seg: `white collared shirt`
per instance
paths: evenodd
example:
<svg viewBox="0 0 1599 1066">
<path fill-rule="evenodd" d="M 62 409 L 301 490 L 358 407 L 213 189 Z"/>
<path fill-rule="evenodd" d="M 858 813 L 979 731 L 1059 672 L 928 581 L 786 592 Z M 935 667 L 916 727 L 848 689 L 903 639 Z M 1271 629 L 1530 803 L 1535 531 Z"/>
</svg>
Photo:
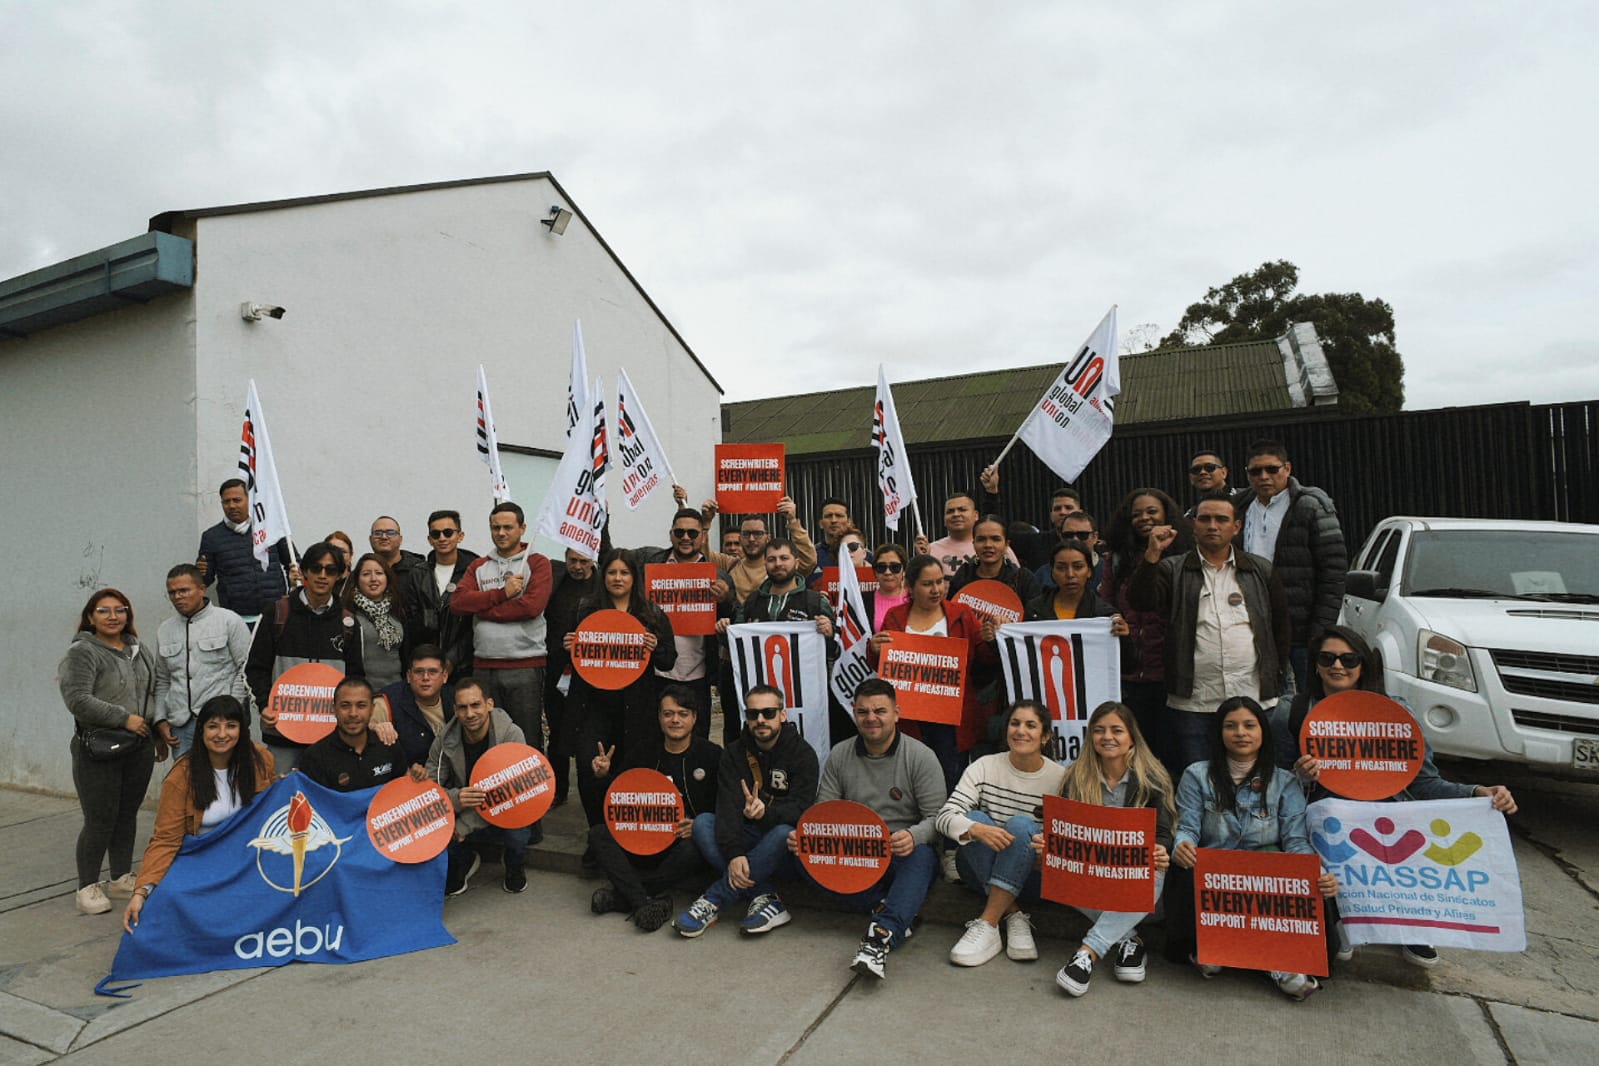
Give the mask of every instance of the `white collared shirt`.
<svg viewBox="0 0 1599 1066">
<path fill-rule="evenodd" d="M 1245 696 L 1259 700 L 1259 690 L 1255 642 L 1247 607 L 1236 577 L 1236 551 L 1230 551 L 1227 561 L 1218 568 L 1200 556 L 1203 583 L 1196 612 L 1192 694 L 1187 698 L 1171 695 L 1167 701 L 1174 709 L 1202 713 L 1213 713 L 1222 701 L 1233 696 Z"/>
<path fill-rule="evenodd" d="M 1288 507 L 1290 493 L 1286 488 L 1263 505 L 1256 495 L 1245 512 L 1244 546 L 1246 551 L 1269 560 L 1274 560 L 1276 541 Z"/>
</svg>

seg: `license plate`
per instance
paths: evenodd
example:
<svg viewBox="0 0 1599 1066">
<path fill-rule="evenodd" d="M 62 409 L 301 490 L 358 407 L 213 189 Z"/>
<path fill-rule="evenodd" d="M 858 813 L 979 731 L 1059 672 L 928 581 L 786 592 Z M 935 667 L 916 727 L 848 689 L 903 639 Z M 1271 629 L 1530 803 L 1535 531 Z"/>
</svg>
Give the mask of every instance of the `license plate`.
<svg viewBox="0 0 1599 1066">
<path fill-rule="evenodd" d="M 1583 738 L 1574 739 L 1572 765 L 1575 770 L 1599 771 L 1599 739 Z"/>
</svg>

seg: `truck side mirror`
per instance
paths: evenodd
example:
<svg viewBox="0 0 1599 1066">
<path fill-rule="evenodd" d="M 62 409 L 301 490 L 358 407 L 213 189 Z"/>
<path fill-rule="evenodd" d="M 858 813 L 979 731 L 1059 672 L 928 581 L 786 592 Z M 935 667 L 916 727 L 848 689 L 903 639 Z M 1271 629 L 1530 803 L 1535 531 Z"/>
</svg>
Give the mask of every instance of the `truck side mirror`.
<svg viewBox="0 0 1599 1066">
<path fill-rule="evenodd" d="M 1378 571 L 1351 571 L 1346 574 L 1344 595 L 1372 601 L 1381 602 L 1385 600 L 1389 590 L 1388 583 Z"/>
</svg>

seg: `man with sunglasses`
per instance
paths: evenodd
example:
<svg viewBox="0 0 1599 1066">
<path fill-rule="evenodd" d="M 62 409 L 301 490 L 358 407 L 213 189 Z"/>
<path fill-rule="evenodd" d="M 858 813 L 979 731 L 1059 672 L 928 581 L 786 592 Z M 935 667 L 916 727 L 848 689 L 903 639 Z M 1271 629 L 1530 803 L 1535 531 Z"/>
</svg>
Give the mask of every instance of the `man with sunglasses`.
<svg viewBox="0 0 1599 1066">
<path fill-rule="evenodd" d="M 472 627 L 469 619 L 452 613 L 448 606 L 458 585 L 477 555 L 460 547 L 465 535 L 459 512 L 454 510 L 435 510 L 428 517 L 428 538 L 431 548 L 423 562 L 402 575 L 398 574 L 407 615 L 407 625 L 416 629 L 414 643 L 436 645 L 443 649 L 450 677 L 463 676 L 470 671 L 472 655 Z"/>
<path fill-rule="evenodd" d="M 1250 445 L 1246 467 L 1250 487 L 1237 495 L 1247 501 L 1240 544 L 1244 550 L 1270 561 L 1286 592 L 1291 629 L 1289 664 L 1294 685 L 1289 694 L 1304 687 L 1308 661 L 1307 646 L 1327 626 L 1336 623 L 1341 608 L 1348 561 L 1346 544 L 1334 503 L 1322 489 L 1303 485 L 1294 478 L 1284 445 L 1274 440 L 1259 440 Z"/>
<path fill-rule="evenodd" d="M 246 676 L 257 707 L 261 708 L 262 740 L 271 749 L 280 775 L 294 768 L 305 746 L 282 736 L 276 729 L 276 715 L 268 706 L 272 684 L 291 667 L 312 662 L 327 664 L 350 678 L 364 676 L 364 665 L 354 616 L 336 602 L 332 591 L 345 572 L 341 553 L 330 543 L 318 542 L 303 551 L 299 567 L 304 583 L 297 591 L 277 601 L 258 623 L 246 665 Z"/>
<path fill-rule="evenodd" d="M 392 516 L 381 515 L 372 524 L 369 531 L 369 544 L 373 553 L 385 562 L 395 575 L 402 588 L 409 572 L 424 565 L 425 560 L 419 553 L 402 549 L 403 535 L 397 521 Z"/>
<path fill-rule="evenodd" d="M 678 658 L 670 670 L 655 672 L 662 681 L 686 686 L 695 692 L 699 706 L 707 708 L 707 712 L 696 717 L 695 730 L 700 737 L 709 737 L 711 695 L 713 675 L 719 668 L 718 636 L 714 633 L 706 636 L 673 636 Z M 705 534 L 700 512 L 684 506 L 675 513 L 670 530 L 671 544 L 666 548 L 650 547 L 638 549 L 638 557 L 642 565 L 703 563 L 711 560 L 704 549 Z M 712 590 L 717 602 L 717 617 L 731 617 L 735 604 L 732 594 L 732 580 L 725 570 L 719 566 Z"/>
<path fill-rule="evenodd" d="M 724 749 L 719 763 L 716 812 L 695 817 L 693 839 L 710 866 L 725 873 L 673 921 L 682 937 L 697 937 L 717 921 L 722 909 L 742 900 L 751 900 L 739 929 L 746 935 L 760 935 L 788 923 L 790 915 L 768 881 L 788 860 L 787 840 L 797 821 L 815 800 L 820 766 L 814 750 L 788 722 L 782 693 L 772 685 L 752 686 L 743 699 L 746 727 L 739 737 Z"/>
<path fill-rule="evenodd" d="M 1229 470 L 1217 452 L 1209 450 L 1200 450 L 1190 459 L 1187 469 L 1188 478 L 1196 499 L 1217 491 L 1228 492 L 1232 491 L 1228 483 Z M 1196 512 L 1196 507 L 1191 507 L 1184 515 L 1191 521 Z"/>
</svg>

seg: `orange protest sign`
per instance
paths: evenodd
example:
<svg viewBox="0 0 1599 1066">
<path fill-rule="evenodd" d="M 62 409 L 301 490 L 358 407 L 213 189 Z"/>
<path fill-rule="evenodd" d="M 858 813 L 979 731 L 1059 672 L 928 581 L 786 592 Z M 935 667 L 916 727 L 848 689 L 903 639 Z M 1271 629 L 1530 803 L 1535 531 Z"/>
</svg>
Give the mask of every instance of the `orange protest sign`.
<svg viewBox="0 0 1599 1066">
<path fill-rule="evenodd" d="M 683 816 L 683 798 L 669 777 L 655 770 L 640 768 L 624 772 L 615 778 L 605 796 L 604 817 L 613 839 L 625 850 L 635 855 L 655 855 L 670 848 L 677 838 L 675 834 L 676 826 Z"/>
<path fill-rule="evenodd" d="M 1323 900 L 1317 886 L 1321 865 L 1318 855 L 1200 848 L 1193 874 L 1199 963 L 1210 965 L 1326 976 L 1328 972 Z"/>
<path fill-rule="evenodd" d="M 276 715 L 275 729 L 286 739 L 302 744 L 311 744 L 330 734 L 337 724 L 333 709 L 334 691 L 344 676 L 338 669 L 323 663 L 304 663 L 285 670 L 271 686 L 266 709 Z"/>
<path fill-rule="evenodd" d="M 882 646 L 877 669 L 878 676 L 895 686 L 900 713 L 906 719 L 947 724 L 960 724 L 967 674 L 968 643 L 963 639 L 893 631 L 890 642 Z"/>
<path fill-rule="evenodd" d="M 471 776 L 471 786 L 486 792 L 484 803 L 476 810 L 489 824 L 504 828 L 519 828 L 533 824 L 549 810 L 554 798 L 553 770 L 543 753 L 526 744 L 505 743 L 493 746 L 476 761 Z"/>
<path fill-rule="evenodd" d="M 822 567 L 818 577 L 812 586 L 822 593 L 831 601 L 836 601 L 839 582 L 839 566 Z M 861 593 L 876 591 L 877 586 L 876 570 L 871 565 L 855 567 Z"/>
<path fill-rule="evenodd" d="M 1156 901 L 1154 859 L 1156 817 L 1152 807 L 1121 808 L 1080 803 L 1060 796 L 1047 795 L 1043 798 L 1045 846 L 1041 893 L 1045 899 L 1087 909 L 1131 913 L 1153 912 Z"/>
<path fill-rule="evenodd" d="M 778 502 L 786 493 L 785 448 L 783 444 L 720 444 L 715 446 L 715 497 L 718 508 L 723 514 L 774 513 Z"/>
<path fill-rule="evenodd" d="M 890 865 L 889 831 L 883 819 L 867 806 L 848 800 L 832 800 L 812 805 L 796 825 L 799 859 L 809 875 L 822 887 L 843 894 L 862 892 L 876 884 Z"/>
<path fill-rule="evenodd" d="M 1301 752 L 1319 761 L 1319 785 L 1340 796 L 1365 801 L 1386 800 L 1407 788 L 1417 776 L 1424 760 L 1424 743 L 1420 725 L 1404 706 L 1379 693 L 1353 690 L 1332 695 L 1317 702 L 1300 727 Z"/>
<path fill-rule="evenodd" d="M 434 781 L 417 782 L 402 776 L 377 790 L 370 803 L 367 814 L 367 830 L 373 846 L 381 856 L 398 863 L 423 863 L 443 852 L 453 837 L 455 818 L 451 802 L 446 792 Z"/>
<path fill-rule="evenodd" d="M 576 631 L 571 653 L 572 664 L 578 675 L 595 688 L 606 690 L 621 690 L 645 674 L 651 653 L 644 643 L 646 627 L 625 611 L 606 609 L 591 614 L 583 620 Z"/>
<path fill-rule="evenodd" d="M 645 594 L 647 599 L 661 607 L 677 636 L 705 636 L 715 633 L 717 601 L 712 587 L 717 579 L 717 569 L 714 563 L 671 563 L 649 564 L 645 566 Z"/>
<path fill-rule="evenodd" d="M 1023 604 L 1014 589 L 998 580 L 980 579 L 966 585 L 953 597 L 955 601 L 965 604 L 980 615 L 991 616 L 999 625 L 1022 621 L 1024 614 Z"/>
</svg>

